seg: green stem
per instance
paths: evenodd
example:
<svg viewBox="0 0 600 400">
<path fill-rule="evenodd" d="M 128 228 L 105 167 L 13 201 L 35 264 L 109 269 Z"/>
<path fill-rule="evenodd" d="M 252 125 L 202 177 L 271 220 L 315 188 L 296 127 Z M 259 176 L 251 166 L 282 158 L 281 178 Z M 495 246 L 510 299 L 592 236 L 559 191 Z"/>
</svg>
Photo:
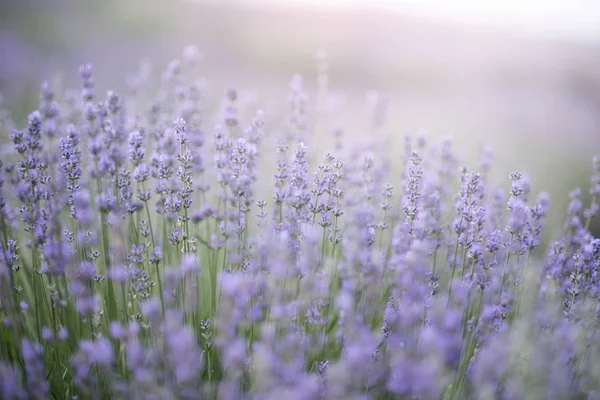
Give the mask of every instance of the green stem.
<svg viewBox="0 0 600 400">
<path fill-rule="evenodd" d="M 165 308 L 164 294 L 163 292 L 161 275 L 159 267 L 159 262 L 155 262 L 155 267 L 157 275 L 157 279 L 162 311 L 164 316 Z M 150 231 L 151 241 L 153 246 L 152 251 L 154 251 L 156 247 L 154 234 L 151 216 L 149 208 L 147 201 L 144 201 L 146 213 L 148 220 L 148 226 Z"/>
<path fill-rule="evenodd" d="M 523 293 L 522 286 L 521 289 L 521 293 L 518 297 L 517 304 L 513 321 L 513 325 L 515 323 L 518 317 L 520 310 Z M 531 250 L 530 250 L 527 255 L 526 260 L 523 271 L 522 284 L 523 285 L 525 281 L 528 268 L 530 262 Z"/>
<path fill-rule="evenodd" d="M 106 273 L 109 274 L 111 269 L 110 250 L 109 240 L 107 231 L 106 226 L 106 214 L 101 212 L 101 226 L 103 247 Z M 116 305 L 116 298 L 112 279 L 108 279 L 108 311 L 107 315 L 110 321 L 117 320 Z"/>
<path fill-rule="evenodd" d="M 593 218 L 593 214 L 590 212 L 586 219 L 585 226 L 585 230 L 588 231 L 589 231 L 589 227 L 592 219 Z M 591 210 L 595 207 L 597 199 L 597 197 L 595 194 L 592 198 L 591 202 L 590 209 Z"/>
</svg>

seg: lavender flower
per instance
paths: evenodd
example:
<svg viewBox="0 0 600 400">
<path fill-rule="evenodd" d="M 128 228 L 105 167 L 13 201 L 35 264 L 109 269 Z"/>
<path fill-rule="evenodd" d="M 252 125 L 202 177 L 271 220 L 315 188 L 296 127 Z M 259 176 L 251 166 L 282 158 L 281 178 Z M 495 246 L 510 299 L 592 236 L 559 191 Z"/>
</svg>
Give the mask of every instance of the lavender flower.
<svg viewBox="0 0 600 400">
<path fill-rule="evenodd" d="M 26 339 L 23 339 L 21 343 L 21 349 L 25 366 L 25 370 L 27 375 L 27 390 L 29 397 L 36 400 L 47 399 L 49 392 L 49 386 L 46 380 L 42 355 L 42 349 L 40 343 L 33 343 Z"/>
<path fill-rule="evenodd" d="M 545 226 L 561 212 L 549 207 L 549 195 L 541 192 L 520 172 L 510 174 L 510 192 L 488 187 L 493 180 L 491 149 L 483 148 L 477 168 L 461 167 L 450 139 L 432 143 L 422 134 L 404 140 L 405 151 L 396 164 L 389 143 L 368 137 L 355 150 L 346 139 L 361 126 L 346 122 L 328 72 L 332 60 L 319 53 L 316 94 L 298 74 L 293 77 L 283 112 L 249 95 L 246 88 L 229 89 L 215 102 L 205 78 L 199 78 L 199 49 L 188 47 L 181 58 L 168 64 L 156 88 L 147 62 L 130 80 L 129 91 L 99 97 L 91 65 L 82 65 L 80 92 L 67 91 L 64 98 L 47 83 L 42 84 L 38 110 L 31 112 L 22 128 L 15 125 L 6 111 L 0 109 L 0 127 L 12 144 L 0 163 L 0 397 L 14 399 L 59 397 L 156 399 L 160 398 L 303 399 L 348 398 L 353 399 L 590 398 L 599 393 L 600 241 L 591 230 L 600 199 L 600 161 L 594 157 L 589 203 L 586 188 L 571 191 L 563 227 Z M 376 134 L 385 126 L 388 103 L 384 94 L 371 93 L 369 114 Z M 206 147 L 207 126 L 215 122 L 211 145 Z M 329 144 L 323 134 L 333 132 L 336 137 Z M 259 101 L 266 111 L 254 109 Z"/>
</svg>

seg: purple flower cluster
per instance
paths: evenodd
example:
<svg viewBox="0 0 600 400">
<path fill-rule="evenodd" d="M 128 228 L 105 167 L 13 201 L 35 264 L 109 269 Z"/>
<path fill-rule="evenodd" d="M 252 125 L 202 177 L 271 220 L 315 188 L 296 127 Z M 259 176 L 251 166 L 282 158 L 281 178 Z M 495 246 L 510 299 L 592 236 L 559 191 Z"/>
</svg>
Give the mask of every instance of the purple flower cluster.
<svg viewBox="0 0 600 400">
<path fill-rule="evenodd" d="M 240 89 L 226 89 L 218 112 L 211 112 L 210 92 L 197 75 L 201 57 L 195 47 L 189 47 L 181 60 L 173 60 L 155 83 L 145 69 L 132 78 L 130 92 L 98 94 L 91 65 L 82 65 L 80 95 L 42 84 L 39 107 L 20 129 L 2 112 L 2 145 L 11 149 L 0 164 L 0 397 L 8 399 L 119 398 L 150 399 L 349 399 L 573 399 L 594 398 L 600 391 L 600 243 L 589 229 L 600 208 L 600 158 L 593 159 L 589 196 L 579 189 L 572 191 L 563 229 L 548 244 L 543 241 L 550 200 L 548 193 L 534 195 L 530 181 L 518 170 L 507 177 L 507 188 L 490 186 L 491 151 L 484 150 L 480 168 L 460 167 L 449 139 L 431 145 L 422 137 L 406 139 L 402 158 L 372 144 L 354 149 L 320 138 L 323 119 L 333 119 L 324 55 L 319 53 L 319 89 L 314 103 L 301 76 L 293 76 L 285 111 L 256 110 Z M 374 133 L 385 129 L 385 102 L 376 96 Z"/>
</svg>

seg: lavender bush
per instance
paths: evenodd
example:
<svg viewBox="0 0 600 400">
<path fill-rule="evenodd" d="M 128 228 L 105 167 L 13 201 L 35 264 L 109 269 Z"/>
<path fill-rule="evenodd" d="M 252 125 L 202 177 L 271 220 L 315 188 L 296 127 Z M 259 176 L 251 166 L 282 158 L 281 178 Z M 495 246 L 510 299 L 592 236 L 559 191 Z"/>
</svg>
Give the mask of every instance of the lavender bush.
<svg viewBox="0 0 600 400">
<path fill-rule="evenodd" d="M 0 185 L 0 294 L 2 323 L 0 333 L 0 398 L 7 399 L 575 399 L 600 399 L 600 240 L 588 232 L 600 201 L 600 157 L 593 160 L 590 204 L 583 204 L 581 190 L 572 191 L 563 232 L 550 243 L 541 242 L 550 198 L 543 192 L 534 199 L 530 183 L 520 171 L 511 172 L 508 191 L 489 187 L 490 152 L 477 167 L 461 167 L 449 140 L 430 145 L 422 138 L 407 139 L 400 172 L 396 172 L 389 154 L 377 146 L 349 149 L 340 129 L 335 129 L 333 144 L 311 134 L 330 120 L 326 57 L 319 53 L 318 91 L 312 103 L 299 75 L 292 79 L 287 106 L 275 113 L 250 112 L 235 88 L 216 101 L 209 99 L 202 81 L 195 81 L 200 53 L 190 46 L 181 59 L 170 63 L 158 83 L 145 71 L 132 77 L 127 95 L 97 93 L 91 65 L 81 66 L 81 90 L 59 95 L 47 84 L 42 84 L 39 109 L 30 113 L 26 127 L 14 129 L 9 114 L 2 112 L 2 157 Z M 385 123 L 385 101 L 373 98 L 373 133 Z"/>
</svg>

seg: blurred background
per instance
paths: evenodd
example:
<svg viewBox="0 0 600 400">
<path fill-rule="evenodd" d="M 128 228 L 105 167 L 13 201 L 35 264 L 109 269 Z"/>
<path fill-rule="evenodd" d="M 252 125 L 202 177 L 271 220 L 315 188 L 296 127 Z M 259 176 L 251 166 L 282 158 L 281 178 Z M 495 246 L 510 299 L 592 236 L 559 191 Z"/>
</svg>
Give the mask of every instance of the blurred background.
<svg viewBox="0 0 600 400">
<path fill-rule="evenodd" d="M 492 146 L 495 153 L 494 176 L 499 184 L 508 185 L 508 173 L 515 169 L 526 171 L 533 182 L 534 192 L 542 188 L 552 194 L 555 227 L 564 215 L 568 190 L 578 186 L 588 193 L 592 154 L 600 154 L 600 3 L 594 0 L 449 1 L 437 0 L 288 0 L 256 1 L 151 0 L 0 0 L 0 88 L 5 104 L 20 125 L 37 105 L 38 88 L 43 80 L 62 81 L 67 88 L 78 86 L 78 65 L 92 62 L 99 89 L 121 89 L 142 58 L 150 60 L 159 74 L 170 59 L 179 57 L 184 46 L 195 43 L 203 54 L 202 73 L 207 77 L 212 94 L 219 97 L 229 85 L 256 96 L 264 107 L 282 102 L 293 74 L 301 73 L 311 94 L 316 86 L 316 50 L 325 49 L 328 55 L 330 89 L 340 100 L 340 121 L 348 141 L 366 137 L 363 123 L 369 115 L 364 106 L 367 93 L 374 91 L 388 103 L 385 135 L 396 142 L 402 151 L 402 136 L 426 129 L 428 138 L 452 137 L 463 159 L 477 163 L 483 142 Z"/>
</svg>

